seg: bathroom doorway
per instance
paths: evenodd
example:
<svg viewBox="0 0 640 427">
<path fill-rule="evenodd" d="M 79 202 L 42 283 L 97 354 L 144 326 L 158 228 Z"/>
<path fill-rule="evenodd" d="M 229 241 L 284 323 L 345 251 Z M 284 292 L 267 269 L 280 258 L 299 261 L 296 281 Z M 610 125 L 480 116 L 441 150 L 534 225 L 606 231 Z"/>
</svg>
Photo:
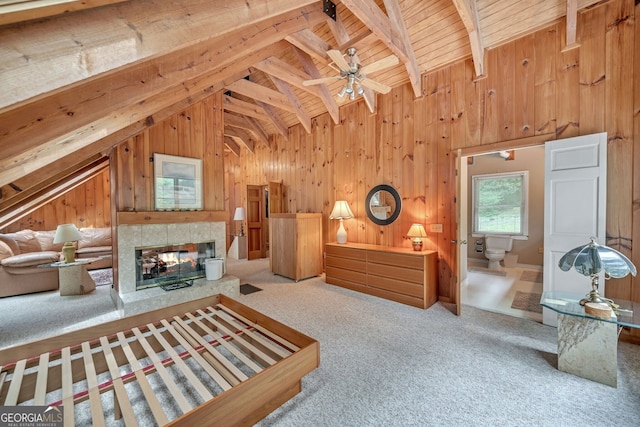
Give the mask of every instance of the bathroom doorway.
<svg viewBox="0 0 640 427">
<path fill-rule="evenodd" d="M 541 321 L 542 315 L 539 311 L 539 295 L 542 291 L 542 276 L 544 229 L 544 144 L 523 148 L 505 149 L 462 156 L 460 162 L 460 183 L 458 198 L 460 202 L 459 237 L 460 244 L 460 303 L 465 305 L 509 315 Z M 529 175 L 528 232 L 526 236 L 517 236 L 513 242 L 513 247 L 508 255 L 510 263 L 517 257 L 515 264 L 500 271 L 488 271 L 488 261 L 484 254 L 484 234 L 474 234 L 472 225 L 473 217 L 471 183 L 474 176 L 492 174 L 510 173 L 527 170 Z"/>
</svg>

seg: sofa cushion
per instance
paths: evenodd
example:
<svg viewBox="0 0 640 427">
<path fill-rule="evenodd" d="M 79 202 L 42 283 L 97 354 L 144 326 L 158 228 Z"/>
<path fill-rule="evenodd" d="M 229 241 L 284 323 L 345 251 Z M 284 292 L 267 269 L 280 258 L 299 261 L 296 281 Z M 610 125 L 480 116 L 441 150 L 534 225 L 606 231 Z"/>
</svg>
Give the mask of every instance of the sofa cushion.
<svg viewBox="0 0 640 427">
<path fill-rule="evenodd" d="M 0 263 L 3 267 L 27 267 L 50 263 L 59 261 L 60 257 L 60 253 L 53 251 L 45 251 L 41 252 L 35 252 L 20 254 L 1 260 Z"/>
<path fill-rule="evenodd" d="M 82 228 L 79 230 L 82 236 L 82 239 L 78 241 L 78 249 L 90 247 L 103 246 L 112 246 L 111 228 L 105 227 L 103 228 Z"/>
<path fill-rule="evenodd" d="M 95 246 L 93 247 L 89 247 L 77 249 L 75 253 L 77 258 L 81 257 L 86 258 L 97 257 L 103 255 L 112 255 L 112 246 Z"/>
<path fill-rule="evenodd" d="M 7 244 L 16 255 L 18 254 L 32 252 L 40 252 L 42 249 L 34 231 L 30 230 L 22 230 L 17 232 L 1 235 L 0 239 Z"/>
<path fill-rule="evenodd" d="M 11 249 L 4 241 L 0 241 L 0 260 L 7 258 L 14 255 L 13 251 Z"/>
<path fill-rule="evenodd" d="M 42 251 L 54 251 L 61 252 L 64 243 L 54 244 L 53 241 L 55 237 L 56 231 L 52 230 L 53 231 L 36 231 L 35 233 L 40 245 Z"/>
</svg>

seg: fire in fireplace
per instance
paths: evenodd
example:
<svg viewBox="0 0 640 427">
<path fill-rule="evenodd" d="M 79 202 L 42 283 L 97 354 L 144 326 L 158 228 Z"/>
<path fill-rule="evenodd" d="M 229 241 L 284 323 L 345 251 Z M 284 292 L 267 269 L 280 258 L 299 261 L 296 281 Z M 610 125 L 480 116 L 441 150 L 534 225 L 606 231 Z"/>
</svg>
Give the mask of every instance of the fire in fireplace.
<svg viewBox="0 0 640 427">
<path fill-rule="evenodd" d="M 147 247 L 139 247 L 135 248 L 136 264 L 136 290 L 162 285 L 186 282 L 190 282 L 197 278 L 205 277 L 205 259 L 215 257 L 215 242 L 203 242 Z"/>
</svg>

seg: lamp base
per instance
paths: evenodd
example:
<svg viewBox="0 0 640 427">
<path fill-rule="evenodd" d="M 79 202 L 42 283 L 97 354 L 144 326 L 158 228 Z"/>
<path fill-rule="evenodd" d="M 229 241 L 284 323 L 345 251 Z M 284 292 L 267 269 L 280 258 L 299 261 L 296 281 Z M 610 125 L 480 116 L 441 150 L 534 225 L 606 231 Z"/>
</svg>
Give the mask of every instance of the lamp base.
<svg viewBox="0 0 640 427">
<path fill-rule="evenodd" d="M 336 238 L 338 244 L 346 244 L 347 242 L 347 233 L 343 225 L 343 219 L 339 219 L 339 228 L 337 232 Z"/>
<path fill-rule="evenodd" d="M 62 252 L 63 256 L 66 263 L 71 263 L 75 262 L 75 247 L 73 243 L 74 242 L 67 242 L 63 245 Z"/>
<path fill-rule="evenodd" d="M 412 242 L 413 250 L 416 251 L 421 251 L 423 246 L 423 242 L 419 239 L 413 239 Z"/>
</svg>

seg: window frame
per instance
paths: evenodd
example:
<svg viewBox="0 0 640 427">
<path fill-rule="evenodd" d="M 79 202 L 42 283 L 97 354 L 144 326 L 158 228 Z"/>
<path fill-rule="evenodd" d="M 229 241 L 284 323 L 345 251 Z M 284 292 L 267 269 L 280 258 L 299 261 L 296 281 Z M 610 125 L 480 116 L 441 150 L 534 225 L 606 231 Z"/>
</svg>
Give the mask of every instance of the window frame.
<svg viewBox="0 0 640 427">
<path fill-rule="evenodd" d="M 480 174 L 472 176 L 472 214 L 471 218 L 472 222 L 471 227 L 472 231 L 472 235 L 501 235 L 520 236 L 524 238 L 528 238 L 528 224 L 529 202 L 529 171 L 518 171 L 498 173 L 488 174 Z M 522 199 L 520 207 L 521 219 L 520 223 L 521 229 L 521 233 L 492 231 L 482 231 L 478 230 L 478 216 L 477 218 L 478 207 L 477 202 L 478 182 L 486 180 L 502 178 L 512 178 L 515 177 L 522 177 Z"/>
</svg>

